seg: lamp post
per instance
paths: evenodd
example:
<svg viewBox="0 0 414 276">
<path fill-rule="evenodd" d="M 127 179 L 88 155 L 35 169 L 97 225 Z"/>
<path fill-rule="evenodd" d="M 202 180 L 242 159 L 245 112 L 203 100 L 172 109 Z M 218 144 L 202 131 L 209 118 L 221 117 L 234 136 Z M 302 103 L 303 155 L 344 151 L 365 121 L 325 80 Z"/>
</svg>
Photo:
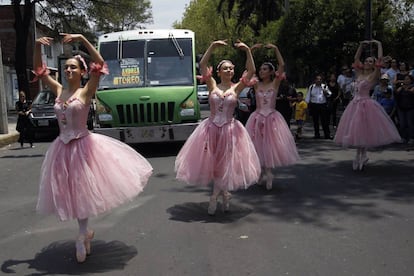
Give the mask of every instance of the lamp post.
<svg viewBox="0 0 414 276">
<path fill-rule="evenodd" d="M 365 38 L 368 40 L 372 40 L 372 2 L 371 0 L 367 0 L 366 5 L 365 14 L 366 12 L 365 20 L 366 18 L 365 27 Z"/>
</svg>

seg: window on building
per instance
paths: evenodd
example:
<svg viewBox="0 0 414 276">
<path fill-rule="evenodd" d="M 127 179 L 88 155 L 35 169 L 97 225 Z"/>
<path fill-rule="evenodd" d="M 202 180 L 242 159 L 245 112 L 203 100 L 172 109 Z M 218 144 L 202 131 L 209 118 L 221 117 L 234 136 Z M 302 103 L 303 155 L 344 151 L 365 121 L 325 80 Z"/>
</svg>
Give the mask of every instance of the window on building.
<svg viewBox="0 0 414 276">
<path fill-rule="evenodd" d="M 50 45 L 43 45 L 44 49 L 44 53 L 48 58 L 52 58 L 52 49 Z"/>
</svg>

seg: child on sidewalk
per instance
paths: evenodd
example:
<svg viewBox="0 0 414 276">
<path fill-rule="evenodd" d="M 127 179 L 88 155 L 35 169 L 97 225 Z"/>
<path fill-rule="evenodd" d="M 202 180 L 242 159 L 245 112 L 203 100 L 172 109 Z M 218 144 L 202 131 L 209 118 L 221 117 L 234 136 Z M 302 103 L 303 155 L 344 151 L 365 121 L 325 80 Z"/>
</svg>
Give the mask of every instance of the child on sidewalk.
<svg viewBox="0 0 414 276">
<path fill-rule="evenodd" d="M 296 140 L 301 138 L 302 134 L 303 124 L 306 119 L 306 117 L 307 103 L 304 101 L 302 92 L 298 92 L 297 95 L 297 101 L 292 103 L 293 108 L 294 106 L 295 112 L 295 118 L 297 126 L 297 129 L 295 134 L 295 138 Z"/>
</svg>

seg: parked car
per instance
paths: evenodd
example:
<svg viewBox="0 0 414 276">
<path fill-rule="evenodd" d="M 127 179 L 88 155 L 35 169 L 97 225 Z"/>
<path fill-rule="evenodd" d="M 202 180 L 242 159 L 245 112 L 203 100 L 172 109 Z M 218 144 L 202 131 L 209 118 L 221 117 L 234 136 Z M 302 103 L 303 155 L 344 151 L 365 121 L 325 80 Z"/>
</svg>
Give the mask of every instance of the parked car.
<svg viewBox="0 0 414 276">
<path fill-rule="evenodd" d="M 245 125 L 251 113 L 255 110 L 254 101 L 254 97 L 253 88 L 249 87 L 246 87 L 241 91 L 239 95 L 238 104 L 235 110 L 235 118 L 239 120 L 243 125 Z"/>
<path fill-rule="evenodd" d="M 50 91 L 45 90 L 38 93 L 33 102 L 32 105 L 31 113 L 29 117 L 32 124 L 32 129 L 34 137 L 40 134 L 49 134 L 55 136 L 57 136 L 59 132 L 58 122 L 53 108 L 55 101 L 56 96 Z"/>
<path fill-rule="evenodd" d="M 207 85 L 198 85 L 197 88 L 197 95 L 199 103 L 202 104 L 208 103 L 208 100 L 209 92 L 207 88 Z"/>
</svg>

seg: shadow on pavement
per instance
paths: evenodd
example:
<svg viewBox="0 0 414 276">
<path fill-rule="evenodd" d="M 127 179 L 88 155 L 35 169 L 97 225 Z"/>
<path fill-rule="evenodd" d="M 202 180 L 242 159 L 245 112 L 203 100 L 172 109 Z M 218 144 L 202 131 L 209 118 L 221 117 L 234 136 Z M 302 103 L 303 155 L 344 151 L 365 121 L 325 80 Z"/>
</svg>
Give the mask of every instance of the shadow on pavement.
<svg viewBox="0 0 414 276">
<path fill-rule="evenodd" d="M 250 214 L 252 210 L 243 206 L 236 204 L 231 204 L 230 211 L 228 212 L 223 212 L 221 203 L 219 201 L 217 205 L 217 210 L 214 216 L 210 216 L 207 212 L 208 206 L 208 202 L 195 203 L 191 202 L 186 202 L 188 203 L 179 204 L 167 209 L 167 212 L 171 215 L 170 220 L 185 222 L 193 222 L 216 223 L 231 223 L 236 221 Z"/>
<path fill-rule="evenodd" d="M 253 213 L 272 220 L 297 224 L 309 224 L 332 231 L 341 231 L 348 226 L 340 221 L 355 217 L 361 221 L 377 220 L 388 217 L 400 218 L 406 216 L 390 208 L 390 204 L 411 204 L 414 200 L 414 183 L 412 179 L 412 172 L 414 168 L 414 156 L 400 160 L 399 156 L 407 154 L 406 147 L 397 144 L 367 152 L 371 159 L 363 171 L 352 171 L 352 160 L 355 150 L 346 151 L 332 142 L 321 142 L 312 139 L 299 146 L 300 155 L 302 160 L 296 165 L 274 169 L 273 189 L 268 192 L 264 186 L 254 185 L 245 190 L 233 192 L 234 197 L 231 202 L 231 208 L 235 209 L 230 216 L 222 213 L 219 205 L 216 217 L 208 217 L 207 212 L 208 203 L 185 203 L 171 207 L 166 211 L 172 215 L 170 219 L 185 222 L 214 222 L 229 223 Z M 170 192 L 195 193 L 208 193 L 207 189 L 198 187 L 185 186 L 180 188 L 170 188 Z M 343 153 L 349 156 L 349 160 L 342 158 Z M 388 157 L 384 159 L 379 158 L 384 153 Z M 258 219 L 250 216 L 250 220 Z M 237 204 L 242 203 L 244 208 Z"/>
<path fill-rule="evenodd" d="M 37 271 L 29 275 L 54 275 L 59 274 L 74 275 L 78 275 L 94 273 L 99 273 L 116 270 L 121 270 L 127 265 L 128 261 L 135 257 L 138 253 L 134 246 L 128 246 L 121 242 L 117 241 L 108 242 L 97 240 L 92 242 L 92 254 L 88 256 L 85 262 L 80 264 L 76 262 L 75 253 L 75 240 L 63 241 L 55 242 L 44 248 L 32 259 L 24 260 L 7 260 L 2 265 L 0 270 L 4 273 L 15 273 L 13 268 L 21 264 Z"/>
<path fill-rule="evenodd" d="M 273 183 L 274 190 L 266 191 L 264 187 L 252 186 L 247 190 L 237 192 L 235 197 L 244 203 L 254 207 L 253 211 L 277 220 L 299 224 L 310 224 L 333 231 L 343 230 L 336 225 L 345 225 L 339 222 L 349 216 L 358 217 L 362 221 L 376 220 L 386 217 L 401 217 L 402 215 L 393 211 L 393 208 L 388 209 L 385 202 L 405 204 L 412 204 L 414 197 L 414 184 L 412 180 L 413 161 L 393 159 L 387 160 L 370 160 L 366 168 L 362 171 L 353 171 L 351 167 L 352 161 L 334 160 L 335 153 L 313 157 L 314 162 L 305 164 L 301 163 L 293 166 L 275 169 Z M 315 154 L 323 150 L 335 151 L 335 145 L 329 146 L 325 145 L 316 145 L 301 150 L 301 157 L 306 159 L 306 155 Z"/>
</svg>

